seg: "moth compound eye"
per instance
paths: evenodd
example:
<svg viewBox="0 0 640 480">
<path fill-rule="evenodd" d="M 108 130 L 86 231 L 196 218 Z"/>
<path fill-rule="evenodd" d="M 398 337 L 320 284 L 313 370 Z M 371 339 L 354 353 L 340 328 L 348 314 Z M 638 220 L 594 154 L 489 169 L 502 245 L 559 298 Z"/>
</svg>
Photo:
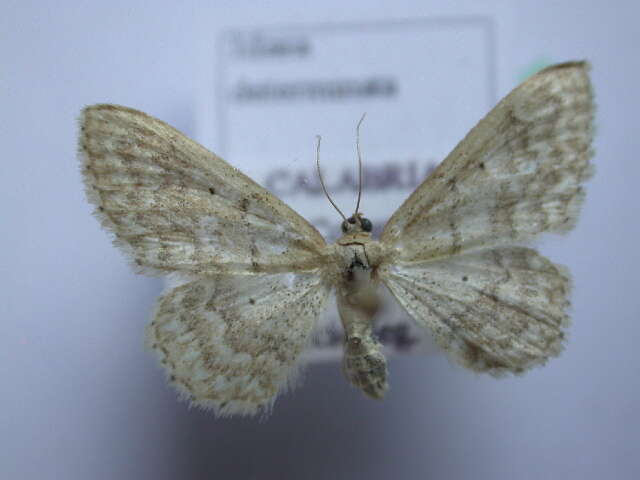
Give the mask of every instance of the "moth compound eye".
<svg viewBox="0 0 640 480">
<path fill-rule="evenodd" d="M 372 223 L 369 219 L 365 218 L 361 218 L 360 220 L 361 226 L 363 231 L 367 232 L 371 232 L 372 230 Z"/>
<path fill-rule="evenodd" d="M 341 227 L 342 232 L 345 233 L 348 231 L 349 227 L 349 225 L 346 220 L 342 222 Z"/>
</svg>

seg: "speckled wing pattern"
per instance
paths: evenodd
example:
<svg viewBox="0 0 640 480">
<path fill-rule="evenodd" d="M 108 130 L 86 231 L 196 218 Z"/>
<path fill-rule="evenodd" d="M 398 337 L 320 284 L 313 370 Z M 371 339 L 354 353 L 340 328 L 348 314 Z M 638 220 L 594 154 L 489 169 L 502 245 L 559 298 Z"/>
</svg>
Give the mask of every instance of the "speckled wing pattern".
<svg viewBox="0 0 640 480">
<path fill-rule="evenodd" d="M 165 274 L 177 272 L 188 274 L 205 274 L 248 272 L 275 272 L 313 268 L 325 247 L 325 241 L 317 230 L 285 204 L 238 170 L 167 124 L 136 110 L 114 105 L 96 105 L 84 109 L 80 121 L 81 132 L 79 148 L 87 194 L 90 201 L 97 206 L 96 214 L 104 226 L 116 235 L 116 244 L 127 252 L 139 270 L 148 274 Z"/>
<path fill-rule="evenodd" d="M 250 275 L 217 275 L 192 281 L 173 289 L 159 299 L 155 320 L 147 327 L 147 342 L 158 354 L 169 375 L 169 381 L 193 404 L 212 409 L 219 415 L 250 415 L 265 411 L 271 406 L 277 395 L 291 381 L 299 355 L 307 345 L 315 320 L 324 307 L 329 290 L 318 271 Z"/>
<path fill-rule="evenodd" d="M 160 356 L 171 382 L 195 405 L 213 409 L 218 414 L 253 414 L 266 410 L 291 379 L 300 352 L 307 344 L 313 323 L 324 305 L 329 290 L 321 271 L 326 244 L 316 229 L 283 203 L 236 169 L 168 125 L 139 111 L 113 105 L 96 105 L 85 109 L 81 115 L 79 150 L 87 194 L 103 226 L 115 235 L 115 244 L 126 252 L 140 272 L 154 274 L 170 274 L 177 285 L 160 298 L 154 321 L 147 329 L 147 343 Z"/>
<path fill-rule="evenodd" d="M 431 331 L 436 342 L 465 367 L 498 375 L 509 372 L 520 373 L 531 367 L 541 364 L 561 351 L 564 332 L 569 320 L 566 311 L 568 305 L 569 279 L 566 269 L 553 264 L 534 250 L 520 247 L 503 247 L 476 251 L 430 262 L 401 262 L 386 266 L 384 276 L 388 287 L 400 303 L 417 322 Z"/>
<path fill-rule="evenodd" d="M 380 269 L 380 277 L 401 304 L 418 323 L 430 329 L 438 342 L 455 360 L 472 369 L 493 373 L 520 372 L 557 354 L 561 349 L 567 318 L 569 275 L 533 250 L 519 246 L 543 232 L 567 232 L 575 223 L 584 194 L 582 185 L 591 175 L 593 103 L 587 63 L 571 62 L 550 67 L 531 77 L 505 97 L 467 136 L 395 213 L 384 228 L 380 241 L 395 252 Z"/>
</svg>

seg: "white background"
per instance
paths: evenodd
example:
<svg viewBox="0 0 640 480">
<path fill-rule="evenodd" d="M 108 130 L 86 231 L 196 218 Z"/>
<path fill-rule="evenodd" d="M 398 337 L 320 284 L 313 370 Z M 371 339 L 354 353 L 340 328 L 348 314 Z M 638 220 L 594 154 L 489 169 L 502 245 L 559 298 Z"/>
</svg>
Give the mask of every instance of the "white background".
<svg viewBox="0 0 640 480">
<path fill-rule="evenodd" d="M 637 188 L 640 172 L 637 114 L 640 109 L 637 4 L 633 2 L 545 1 L 447 3 L 410 1 L 387 2 L 327 0 L 314 6 L 301 2 L 154 2 L 153 9 L 144 2 L 3 2 L 0 11 L 0 135 L 2 151 L 0 175 L 0 381 L 0 478 L 131 479 L 198 478 L 371 478 L 476 478 L 499 479 L 556 478 L 631 479 L 640 477 L 639 364 L 637 353 L 640 324 Z M 503 96 L 536 63 L 585 58 L 591 60 L 598 107 L 595 167 L 579 226 L 569 236 L 543 242 L 544 254 L 569 266 L 574 275 L 573 320 L 568 347 L 561 357 L 521 378 L 499 380 L 476 376 L 450 364 L 443 356 L 397 357 L 390 362 L 392 390 L 383 402 L 371 402 L 347 385 L 336 363 L 310 367 L 303 386 L 280 399 L 267 421 L 216 419 L 176 401 L 153 357 L 142 349 L 142 332 L 163 282 L 134 275 L 91 215 L 82 190 L 75 152 L 76 118 L 81 106 L 99 102 L 119 103 L 142 109 L 215 147 L 202 106 L 209 108 L 216 33 L 223 29 L 273 25 L 411 19 L 469 11 L 469 7 L 495 16 L 499 25 L 498 93 Z M 350 142 L 354 117 L 341 117 L 340 142 Z M 300 149 L 300 161 L 313 158 Z M 424 61 L 420 52 L 414 52 L 416 62 Z"/>
</svg>

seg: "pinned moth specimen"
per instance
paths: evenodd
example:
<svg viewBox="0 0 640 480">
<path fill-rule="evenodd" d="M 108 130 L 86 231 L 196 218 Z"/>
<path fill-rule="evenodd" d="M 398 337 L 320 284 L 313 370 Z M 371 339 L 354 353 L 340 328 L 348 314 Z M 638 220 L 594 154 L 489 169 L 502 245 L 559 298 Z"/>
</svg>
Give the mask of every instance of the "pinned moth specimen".
<svg viewBox="0 0 640 480">
<path fill-rule="evenodd" d="M 388 289 L 416 323 L 430 331 L 438 345 L 455 361 L 472 370 L 491 374 L 520 373 L 560 353 L 565 333 L 570 282 L 568 272 L 525 245 L 542 232 L 564 233 L 574 227 L 584 195 L 583 183 L 589 178 L 594 107 L 586 63 L 570 62 L 546 68 L 517 87 L 481 120 L 389 219 L 378 241 L 371 237 L 372 224 L 358 209 L 341 223 L 343 235 L 335 244 L 328 245 L 316 229 L 286 204 L 220 158 L 166 124 L 139 111 L 115 105 L 93 105 L 82 110 L 79 149 L 88 199 L 96 206 L 97 217 L 142 274 L 171 275 L 173 286 L 159 298 L 154 318 L 147 328 L 147 344 L 157 353 L 172 385 L 195 405 L 212 409 L 219 415 L 251 415 L 268 410 L 295 373 L 297 362 L 331 291 L 335 293 L 344 331 L 344 371 L 349 381 L 370 397 L 381 399 L 388 387 L 386 360 L 372 331 L 379 287 Z"/>
</svg>

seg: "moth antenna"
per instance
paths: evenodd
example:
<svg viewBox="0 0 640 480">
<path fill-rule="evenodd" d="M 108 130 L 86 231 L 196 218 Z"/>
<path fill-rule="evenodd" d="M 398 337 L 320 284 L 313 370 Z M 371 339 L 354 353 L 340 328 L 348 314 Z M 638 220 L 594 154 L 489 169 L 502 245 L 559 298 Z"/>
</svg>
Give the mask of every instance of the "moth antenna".
<svg viewBox="0 0 640 480">
<path fill-rule="evenodd" d="M 320 148 L 321 136 L 317 134 L 317 143 L 316 156 L 317 170 L 321 185 L 324 192 L 329 201 L 336 210 L 342 217 L 346 222 L 346 216 L 342 212 L 337 206 L 331 198 L 326 188 L 321 171 L 320 166 Z"/>
<path fill-rule="evenodd" d="M 357 218 L 358 213 L 361 199 L 362 191 L 362 163 L 360 147 L 360 127 L 366 115 L 366 111 L 362 116 L 357 125 L 356 130 L 356 145 L 357 153 L 359 168 L 359 182 L 357 203 L 354 216 Z"/>
</svg>

